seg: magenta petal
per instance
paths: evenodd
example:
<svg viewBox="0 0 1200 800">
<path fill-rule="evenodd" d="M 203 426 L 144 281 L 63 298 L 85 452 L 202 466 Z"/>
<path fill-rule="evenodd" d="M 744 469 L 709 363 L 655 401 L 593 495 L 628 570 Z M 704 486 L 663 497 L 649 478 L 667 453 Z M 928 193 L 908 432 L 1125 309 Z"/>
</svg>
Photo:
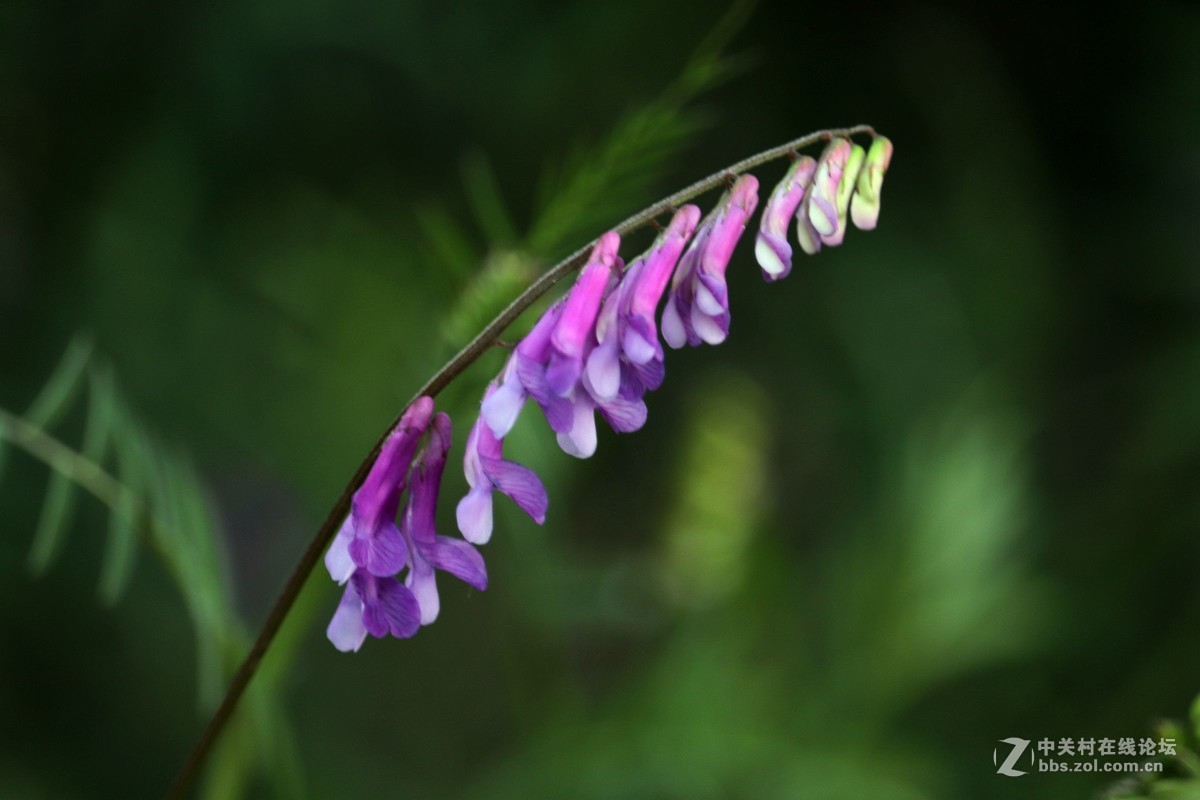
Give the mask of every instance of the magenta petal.
<svg viewBox="0 0 1200 800">
<path fill-rule="evenodd" d="M 422 547 L 422 555 L 435 567 L 451 574 L 477 589 L 487 590 L 487 574 L 484 560 L 474 546 L 462 540 L 440 535 L 434 542 Z"/>
<path fill-rule="evenodd" d="M 348 585 L 343 593 L 342 598 L 327 628 L 327 638 L 340 652 L 357 652 L 368 634 L 363 622 L 363 604 L 353 585 Z"/>
<path fill-rule="evenodd" d="M 482 458 L 481 462 L 486 475 L 499 491 L 510 498 L 538 524 L 543 524 L 548 506 L 548 497 L 544 486 L 534 471 L 524 466 L 511 461 L 487 458 Z"/>
</svg>

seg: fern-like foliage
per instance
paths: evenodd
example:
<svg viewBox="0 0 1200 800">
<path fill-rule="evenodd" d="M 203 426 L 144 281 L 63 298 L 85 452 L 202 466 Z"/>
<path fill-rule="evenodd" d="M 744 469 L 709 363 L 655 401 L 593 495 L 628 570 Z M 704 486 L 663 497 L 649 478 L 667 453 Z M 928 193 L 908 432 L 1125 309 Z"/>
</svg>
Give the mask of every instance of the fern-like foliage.
<svg viewBox="0 0 1200 800">
<path fill-rule="evenodd" d="M 50 468 L 51 475 L 28 557 L 30 572 L 38 578 L 51 569 L 67 543 L 80 490 L 101 501 L 108 509 L 108 532 L 98 577 L 99 600 L 110 606 L 119 601 L 128 586 L 142 544 L 161 560 L 187 608 L 196 641 L 199 711 L 210 712 L 219 701 L 226 681 L 247 651 L 250 637 L 235 610 L 224 543 L 206 488 L 189 459 L 176 448 L 164 443 L 140 420 L 120 392 L 110 366 L 96 355 L 90 338 L 78 335 L 69 345 L 54 372 L 25 412 L 15 413 L 0 407 L 0 482 L 10 449 L 21 449 Z M 269 770 L 283 794 L 294 795 L 296 758 L 290 752 L 290 735 L 279 727 L 281 718 L 273 687 L 277 680 L 266 679 L 255 686 L 247 723 L 256 735 L 230 737 L 241 747 L 226 747 L 212 773 L 220 779 L 208 789 L 213 796 L 237 796 L 244 791 L 254 766 L 254 753 L 269 761 L 294 766 Z M 67 417 L 82 396 L 87 398 L 82 441 L 76 450 L 55 437 L 50 431 Z"/>
<path fill-rule="evenodd" d="M 699 44 L 678 76 L 656 96 L 632 108 L 616 120 L 609 134 L 595 141 L 579 141 L 564 154 L 549 158 L 539 177 L 533 218 L 525 231 L 519 231 L 489 160 L 480 152 L 469 153 L 462 162 L 462 181 L 474 224 L 489 246 L 488 252 L 481 253 L 467 243 L 472 241 L 471 231 L 443 209 L 424 207 L 415 209 L 426 239 L 426 250 L 441 272 L 456 276 L 464 285 L 442 329 L 447 342 L 460 344 L 471 337 L 544 269 L 545 261 L 591 233 L 612 225 L 626 209 L 641 205 L 686 143 L 705 126 L 704 116 L 693 107 L 695 100 L 742 70 L 746 59 L 725 54 L 730 39 L 738 32 L 754 7 L 753 0 L 738 0 Z"/>
</svg>

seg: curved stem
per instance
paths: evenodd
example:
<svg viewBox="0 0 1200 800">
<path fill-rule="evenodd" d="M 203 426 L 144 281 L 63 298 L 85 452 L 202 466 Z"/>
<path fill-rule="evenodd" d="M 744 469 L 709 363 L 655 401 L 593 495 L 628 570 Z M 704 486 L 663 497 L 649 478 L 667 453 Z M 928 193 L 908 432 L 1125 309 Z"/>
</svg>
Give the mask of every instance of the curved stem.
<svg viewBox="0 0 1200 800">
<path fill-rule="evenodd" d="M 307 579 L 348 513 L 352 496 L 364 480 L 384 441 L 409 405 L 421 396 L 435 396 L 492 346 L 507 327 L 524 311 L 561 279 L 583 266 L 595 239 L 551 267 L 496 316 L 484 329 L 441 368 L 421 387 L 382 434 L 344 489 L 303 554 L 273 606 L 255 641 L 231 682 L 227 691 L 168 792 L 168 798 L 183 797 L 210 750 L 232 713 Z M 628 218 L 613 228 L 622 237 L 649 224 L 659 216 L 672 211 L 680 205 L 723 184 L 727 179 L 821 141 L 864 134 L 874 135 L 874 129 L 866 124 L 847 128 L 818 131 L 756 154 L 717 172 L 659 201 Z"/>
</svg>

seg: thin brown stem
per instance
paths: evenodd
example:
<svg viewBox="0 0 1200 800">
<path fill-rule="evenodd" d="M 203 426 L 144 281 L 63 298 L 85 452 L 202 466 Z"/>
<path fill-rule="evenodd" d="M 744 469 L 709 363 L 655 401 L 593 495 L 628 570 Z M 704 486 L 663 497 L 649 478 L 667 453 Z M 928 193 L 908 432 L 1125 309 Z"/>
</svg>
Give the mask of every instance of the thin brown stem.
<svg viewBox="0 0 1200 800">
<path fill-rule="evenodd" d="M 550 268 L 506 307 L 479 333 L 425 383 L 383 433 L 345 487 L 303 554 L 277 599 L 250 650 L 232 680 L 223 698 L 168 791 L 168 798 L 182 798 L 189 788 L 212 746 L 228 721 L 304 584 L 348 512 L 352 496 L 364 480 L 384 441 L 409 405 L 421 396 L 435 396 L 492 346 L 503 332 L 517 317 L 565 276 L 581 268 L 594 244 L 593 240 Z M 819 131 L 759 153 L 718 171 L 638 212 L 613 228 L 621 237 L 641 228 L 698 196 L 723 185 L 729 178 L 817 143 L 835 138 L 875 133 L 870 125 Z"/>
</svg>

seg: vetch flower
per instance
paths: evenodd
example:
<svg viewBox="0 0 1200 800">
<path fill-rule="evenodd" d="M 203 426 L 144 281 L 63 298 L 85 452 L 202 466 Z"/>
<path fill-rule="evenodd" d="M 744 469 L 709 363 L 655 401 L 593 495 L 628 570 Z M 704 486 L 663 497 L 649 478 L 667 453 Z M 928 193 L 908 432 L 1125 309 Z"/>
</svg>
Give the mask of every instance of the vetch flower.
<svg viewBox="0 0 1200 800">
<path fill-rule="evenodd" d="M 670 347 L 679 348 L 685 343 L 696 346 L 702 343 L 719 344 L 728 336 L 730 322 L 725 272 L 734 248 L 757 205 L 758 180 L 749 174 L 740 176 L 718 205 L 702 223 L 691 245 L 681 260 L 672 281 L 672 290 L 663 313 L 662 326 L 663 335 Z"/>
<path fill-rule="evenodd" d="M 351 511 L 325 556 L 325 564 L 332 578 L 340 584 L 345 583 L 358 567 L 376 577 L 390 577 L 402 570 L 408 560 L 407 547 L 394 521 L 410 464 L 419 442 L 429 424 L 434 408 L 432 398 L 420 397 L 406 412 L 383 444 L 377 457 L 361 487 L 355 492 L 351 504 Z"/>
<path fill-rule="evenodd" d="M 417 600 L 420 624 L 427 625 L 436 620 L 440 607 L 434 570 L 446 571 L 480 591 L 487 589 L 487 574 L 483 558 L 473 546 L 462 539 L 437 535 L 435 527 L 436 504 L 451 438 L 451 424 L 449 416 L 440 412 L 434 419 L 429 438 L 413 467 L 412 486 L 400 526 L 410 552 L 410 569 L 404 583 Z"/>
<path fill-rule="evenodd" d="M 857 179 L 865 158 L 865 150 L 857 144 L 851 144 L 850 152 L 846 160 L 838 186 L 835 201 L 835 206 L 837 214 L 837 229 L 833 234 L 821 238 L 823 243 L 830 246 L 837 246 L 842 243 L 848 227 L 847 222 L 847 212 Z"/>
<path fill-rule="evenodd" d="M 532 469 L 502 458 L 503 443 L 494 433 L 481 415 L 477 420 L 468 437 L 464 459 L 464 470 L 470 490 L 459 503 L 456 512 L 459 529 L 466 540 L 475 544 L 485 544 L 491 537 L 493 526 L 492 494 L 495 489 L 508 496 L 538 524 L 544 523 L 548 501 L 544 486 Z M 489 384 L 485 398 L 492 396 L 498 390 L 495 381 Z"/>
<path fill-rule="evenodd" d="M 794 161 L 769 198 L 763 210 L 759 232 L 756 239 L 755 254 L 766 281 L 771 282 L 787 277 L 792 267 L 792 249 L 787 240 L 787 233 L 790 221 L 803 201 L 811 179 L 816 170 L 817 161 L 809 156 L 801 156 Z"/>
<path fill-rule="evenodd" d="M 593 343 L 589 340 L 594 334 L 597 316 L 606 291 L 609 287 L 620 239 L 616 232 L 610 231 L 600 237 L 568 296 L 558 321 L 550 337 L 550 355 L 546 370 L 546 380 L 550 389 L 560 397 L 569 397 L 576 387 L 583 369 L 584 349 Z"/>
</svg>

